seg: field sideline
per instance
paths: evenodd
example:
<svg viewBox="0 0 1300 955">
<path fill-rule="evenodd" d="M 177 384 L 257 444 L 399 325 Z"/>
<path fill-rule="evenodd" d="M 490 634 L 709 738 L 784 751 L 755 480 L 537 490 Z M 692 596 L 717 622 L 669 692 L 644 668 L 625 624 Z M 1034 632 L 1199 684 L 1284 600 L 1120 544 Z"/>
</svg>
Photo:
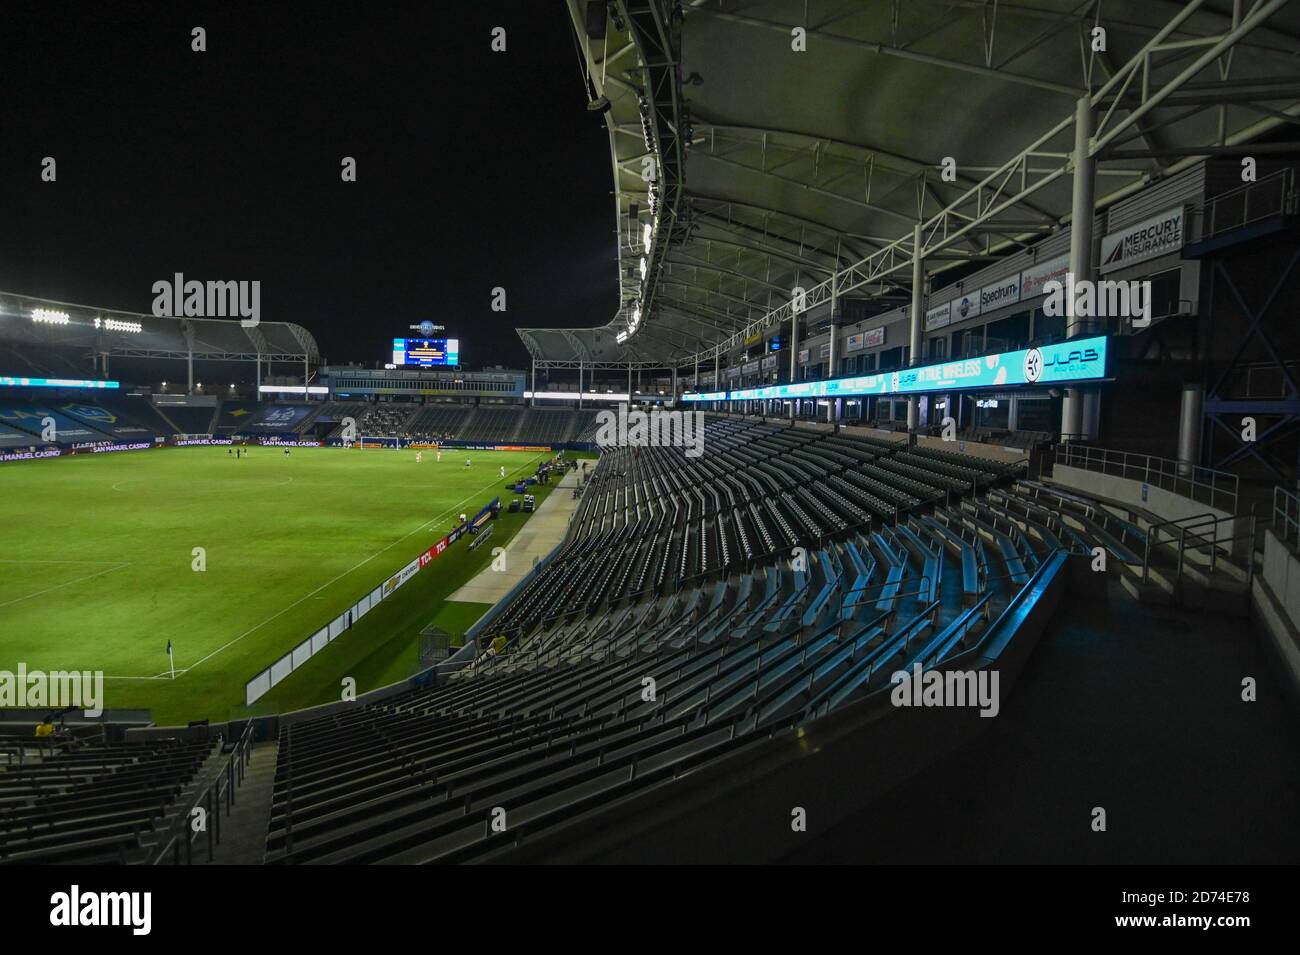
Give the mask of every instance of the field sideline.
<svg viewBox="0 0 1300 955">
<path fill-rule="evenodd" d="M 439 464 L 430 450 L 417 466 L 414 451 L 372 450 L 254 447 L 250 456 L 235 460 L 224 447 L 198 447 L 75 457 L 0 466 L 0 499 L 7 505 L 0 542 L 0 668 L 103 670 L 107 707 L 153 707 L 155 720 L 226 719 L 242 704 L 244 683 L 443 536 L 462 512 L 472 514 L 495 496 L 510 500 L 498 468 L 510 475 L 529 475 L 546 455 L 533 452 L 445 451 Z M 451 570 L 465 545 L 459 543 L 416 578 Z M 311 679 L 311 664 L 285 682 L 300 686 Z M 171 680 L 165 646 L 172 640 L 177 678 Z M 193 570 L 194 548 L 203 548 L 207 569 Z M 344 645 L 360 631 L 354 631 L 330 648 Z M 427 619 L 440 608 L 422 607 Z"/>
</svg>

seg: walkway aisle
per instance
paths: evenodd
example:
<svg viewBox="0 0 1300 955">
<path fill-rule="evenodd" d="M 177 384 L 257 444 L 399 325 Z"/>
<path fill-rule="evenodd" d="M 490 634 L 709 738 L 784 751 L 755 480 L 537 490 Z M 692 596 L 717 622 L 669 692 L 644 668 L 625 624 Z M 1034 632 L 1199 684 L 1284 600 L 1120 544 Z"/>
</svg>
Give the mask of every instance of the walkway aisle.
<svg viewBox="0 0 1300 955">
<path fill-rule="evenodd" d="M 535 513 L 514 536 L 505 548 L 506 565 L 504 570 L 494 571 L 490 565 L 451 595 L 449 601 L 495 604 L 507 595 L 514 586 L 528 574 L 532 567 L 562 541 L 570 518 L 580 502 L 572 496 L 572 490 L 577 486 L 580 474 L 579 470 L 568 472 L 542 502 Z"/>
</svg>

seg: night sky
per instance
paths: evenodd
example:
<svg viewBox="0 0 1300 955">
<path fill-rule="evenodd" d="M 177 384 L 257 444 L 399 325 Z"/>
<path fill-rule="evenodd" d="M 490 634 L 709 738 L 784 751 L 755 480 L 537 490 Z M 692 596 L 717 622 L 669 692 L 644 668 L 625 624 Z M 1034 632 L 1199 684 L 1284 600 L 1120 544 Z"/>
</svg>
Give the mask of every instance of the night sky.
<svg viewBox="0 0 1300 955">
<path fill-rule="evenodd" d="M 598 114 L 588 113 L 568 12 L 560 0 L 437 0 L 416 4 L 74 4 L 5 2 L 0 40 L 0 290 L 78 303 L 149 313 L 153 282 L 183 271 L 187 279 L 261 280 L 261 319 L 295 321 L 312 331 L 329 361 L 382 362 L 393 338 L 425 318 L 446 325 L 468 367 L 528 362 L 515 326 L 603 325 L 618 307 L 608 135 Z M 340 181 L 342 157 L 357 158 L 358 182 Z M 507 312 L 489 309 L 492 286 L 507 288 Z M 207 53 L 191 52 L 190 29 L 207 29 Z M 39 179 L 44 155 L 57 159 L 57 183 Z M 489 50 L 494 26 L 507 30 L 507 53 Z"/>
</svg>

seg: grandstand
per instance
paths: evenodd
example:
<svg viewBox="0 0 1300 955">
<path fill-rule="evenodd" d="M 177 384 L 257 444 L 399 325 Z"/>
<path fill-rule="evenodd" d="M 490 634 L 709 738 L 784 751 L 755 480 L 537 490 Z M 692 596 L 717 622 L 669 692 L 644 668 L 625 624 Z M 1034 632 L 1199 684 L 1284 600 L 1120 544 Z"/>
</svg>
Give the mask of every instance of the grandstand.
<svg viewBox="0 0 1300 955">
<path fill-rule="evenodd" d="M 1296 705 L 1300 705 L 1300 341 L 1286 311 L 1300 289 L 1299 4 L 1214 2 L 807 3 L 796 18 L 780 3 L 569 3 L 559 16 L 576 41 L 592 119 L 606 126 L 613 179 L 617 299 L 608 315 L 569 327 L 516 327 L 528 367 L 326 363 L 312 331 L 296 322 L 161 317 L 0 292 L 0 480 L 47 497 L 10 521 L 31 553 L 0 552 L 0 566 L 24 564 L 0 590 L 0 671 L 6 666 L 5 608 L 53 591 L 60 600 L 8 611 L 25 629 L 7 644 L 31 655 L 65 639 L 110 672 L 107 713 L 69 707 L 52 734 L 41 708 L 0 706 L 0 865 L 856 862 L 1293 863 L 1300 860 Z M 1084 308 L 1074 284 L 1128 309 Z M 89 567 L 46 581 L 73 548 Z M 131 541 L 117 523 L 159 541 L 166 560 Z M 395 337 L 434 325 L 420 315 L 391 322 Z M 195 808 L 216 812 L 216 829 L 188 827 Z M 213 567 L 167 575 L 175 554 Z"/>
</svg>

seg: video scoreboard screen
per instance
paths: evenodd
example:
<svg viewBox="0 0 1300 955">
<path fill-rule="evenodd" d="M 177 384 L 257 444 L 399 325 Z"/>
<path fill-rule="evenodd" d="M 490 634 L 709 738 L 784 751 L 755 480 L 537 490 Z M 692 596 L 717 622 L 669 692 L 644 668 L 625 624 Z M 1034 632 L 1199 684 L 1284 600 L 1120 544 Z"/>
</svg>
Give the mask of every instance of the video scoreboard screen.
<svg viewBox="0 0 1300 955">
<path fill-rule="evenodd" d="M 392 363 L 397 366 L 418 366 L 422 367 L 443 366 L 457 366 L 459 362 L 459 339 L 426 339 L 394 338 Z"/>
</svg>

